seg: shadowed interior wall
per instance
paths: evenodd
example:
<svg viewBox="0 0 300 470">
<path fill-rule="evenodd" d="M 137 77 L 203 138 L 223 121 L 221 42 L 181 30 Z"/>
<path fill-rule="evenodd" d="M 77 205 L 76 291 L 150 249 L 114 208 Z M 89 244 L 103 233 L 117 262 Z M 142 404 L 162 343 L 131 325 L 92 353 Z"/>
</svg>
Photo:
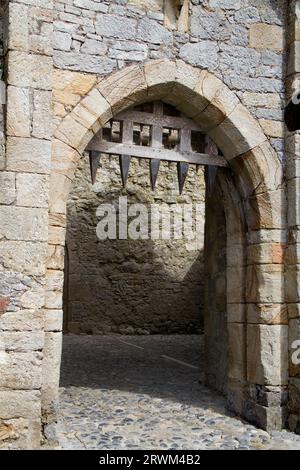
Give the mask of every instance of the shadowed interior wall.
<svg viewBox="0 0 300 470">
<path fill-rule="evenodd" d="M 205 241 L 205 302 L 206 308 L 204 317 L 205 335 L 206 379 L 210 386 L 226 395 L 227 376 L 228 348 L 227 315 L 226 278 L 226 223 L 224 210 L 222 193 L 219 185 L 215 183 L 210 188 L 210 184 L 207 185 L 206 200 Z"/>
<path fill-rule="evenodd" d="M 202 169 L 197 173 L 194 165 L 190 166 L 189 173 L 182 196 L 178 196 L 178 189 L 176 164 L 161 163 L 156 190 L 152 192 L 150 186 L 148 161 L 132 160 L 126 191 L 122 190 L 118 160 L 103 157 L 96 184 L 92 187 L 90 182 L 88 157 L 84 156 L 80 163 L 68 204 L 67 245 L 68 253 L 66 271 L 68 275 L 65 284 L 64 305 L 65 327 L 70 332 L 138 334 L 191 333 L 200 332 L 202 328 L 203 290 L 204 195 L 204 181 Z M 145 203 L 150 211 L 150 204 L 158 204 L 160 208 L 166 203 L 170 208 L 179 203 L 199 204 L 201 215 L 197 240 L 150 240 L 98 240 L 96 232 L 96 226 L 100 219 L 96 217 L 96 210 L 100 203 L 112 203 L 116 206 L 121 195 L 128 196 L 128 203 Z"/>
</svg>

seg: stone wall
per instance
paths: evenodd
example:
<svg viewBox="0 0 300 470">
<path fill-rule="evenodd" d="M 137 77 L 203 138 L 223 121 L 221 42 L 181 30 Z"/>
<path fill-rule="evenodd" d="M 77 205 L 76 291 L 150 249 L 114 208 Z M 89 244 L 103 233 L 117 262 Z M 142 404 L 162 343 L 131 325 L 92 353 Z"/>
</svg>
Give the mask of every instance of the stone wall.
<svg viewBox="0 0 300 470">
<path fill-rule="evenodd" d="M 162 163 L 155 192 L 151 191 L 149 180 L 149 165 L 147 160 L 132 159 L 126 190 L 122 190 L 118 159 L 114 157 L 110 163 L 108 158 L 102 158 L 97 181 L 93 187 L 90 182 L 90 172 L 87 154 L 80 161 L 68 203 L 66 244 L 68 255 L 66 259 L 65 300 L 64 312 L 67 319 L 66 329 L 70 332 L 139 334 L 172 333 L 193 333 L 201 331 L 203 311 L 203 286 L 204 204 L 204 182 L 202 170 L 196 173 L 195 166 L 191 166 L 182 197 L 178 193 L 176 164 Z M 176 204 L 188 203 L 202 207 L 202 221 L 198 224 L 199 236 L 194 240 L 166 240 L 98 240 L 96 233 L 97 218 L 96 209 L 102 203 L 112 203 L 116 206 L 121 195 L 128 196 L 128 204 L 139 203 L 146 204 L 150 214 L 150 204 L 156 204 L 160 210 L 166 205 L 171 209 Z"/>
<path fill-rule="evenodd" d="M 1 166 L 1 162 L 3 162 L 5 154 L 5 137 L 4 118 L 5 112 L 4 105 L 6 100 L 5 85 L 3 80 L 4 62 L 4 47 L 3 42 L 4 36 L 3 38 L 4 30 L 3 32 L 4 26 L 4 11 L 3 7 L 0 7 L 0 168 Z"/>
<path fill-rule="evenodd" d="M 65 234 L 65 205 L 74 172 L 86 143 L 112 113 L 135 101 L 135 84 L 145 99 L 151 93 L 158 99 L 175 89 L 174 101 L 189 110 L 195 101 L 206 106 L 198 116 L 203 126 L 208 125 L 210 135 L 222 149 L 233 173 L 233 179 L 227 191 L 228 198 L 232 193 L 231 188 L 238 187 L 239 197 L 232 201 L 230 211 L 234 215 L 239 202 L 242 242 L 237 244 L 230 218 L 226 212 L 227 248 L 226 281 L 227 285 L 228 349 L 228 376 L 230 380 L 230 399 L 236 412 L 266 428 L 277 428 L 285 424 L 288 380 L 287 353 L 287 328 L 291 340 L 299 334 L 299 256 L 298 166 L 299 146 L 297 134 L 287 138 L 289 242 L 285 292 L 283 286 L 283 252 L 286 241 L 286 192 L 277 155 L 284 161 L 282 112 L 285 75 L 284 50 L 287 36 L 291 57 L 288 72 L 289 94 L 299 75 L 298 28 L 299 22 L 293 1 L 288 37 L 285 32 L 287 2 L 280 0 L 216 0 L 190 1 L 190 31 L 186 34 L 165 26 L 161 1 L 152 0 L 148 9 L 137 6 L 137 1 L 116 1 L 70 0 L 53 4 L 52 0 L 14 0 L 5 11 L 6 37 L 5 48 L 8 95 L 5 120 L 6 154 L 1 158 L 0 213 L 0 348 L 0 434 L 2 447 L 27 448 L 39 445 L 41 435 L 50 436 L 55 417 L 60 362 L 62 289 Z M 299 372 L 290 363 L 290 428 L 298 430 Z M 183 62 L 153 62 L 155 58 L 181 58 Z M 241 255 L 241 243 L 245 245 L 247 260 Z M 56 131 L 52 139 L 52 109 Z M 137 64 L 141 67 L 124 68 L 127 64 Z M 285 299 L 289 305 L 289 321 L 286 312 Z M 117 69 L 122 70 L 111 77 L 106 76 Z M 52 42 L 55 46 L 52 60 Z"/>
<path fill-rule="evenodd" d="M 85 72 L 103 76 L 130 63 L 143 62 L 150 59 L 169 58 L 180 58 L 187 63 L 210 70 L 236 92 L 242 102 L 259 121 L 275 149 L 283 156 L 284 146 L 283 137 L 282 111 L 284 104 L 285 57 L 283 53 L 285 40 L 285 28 L 287 13 L 287 4 L 285 0 L 235 0 L 231 1 L 217 0 L 194 0 L 190 2 L 190 25 L 188 34 L 164 27 L 163 2 L 158 0 L 151 2 L 140 2 L 133 0 L 113 0 L 109 1 L 77 0 L 60 1 L 55 0 L 54 41 L 54 65 L 59 69 Z M 60 114 L 64 114 L 59 96 L 57 105 Z M 67 103 L 67 112 L 74 103 Z"/>
<path fill-rule="evenodd" d="M 44 128 L 45 116 L 51 123 L 52 51 L 52 19 L 51 2 L 47 0 L 26 3 L 17 1 L 3 2 L 4 7 L 4 30 L 5 80 L 7 87 L 7 102 L 5 108 L 5 126 L 6 150 L 0 162 L 1 173 L 0 192 L 0 272 L 0 378 L 0 447 L 21 448 L 37 447 L 41 440 L 41 402 L 45 397 L 47 386 L 42 373 L 46 358 L 52 355 L 44 349 L 46 343 L 50 344 L 55 336 L 52 326 L 45 332 L 44 305 L 45 301 L 46 264 L 48 241 L 48 198 L 51 157 L 51 127 Z"/>
</svg>

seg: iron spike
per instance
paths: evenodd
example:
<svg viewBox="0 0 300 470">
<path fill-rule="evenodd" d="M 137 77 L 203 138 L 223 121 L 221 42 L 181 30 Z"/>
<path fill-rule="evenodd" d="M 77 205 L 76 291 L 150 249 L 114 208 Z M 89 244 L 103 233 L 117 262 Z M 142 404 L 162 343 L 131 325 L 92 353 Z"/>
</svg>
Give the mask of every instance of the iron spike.
<svg viewBox="0 0 300 470">
<path fill-rule="evenodd" d="M 155 159 L 151 159 L 150 162 L 150 179 L 152 191 L 154 192 L 156 183 L 160 165 L 160 160 Z"/>
<path fill-rule="evenodd" d="M 177 165 L 177 170 L 179 187 L 179 191 L 180 195 L 182 194 L 184 186 L 185 181 L 188 173 L 189 165 L 188 163 L 182 162 L 178 162 Z"/>
<path fill-rule="evenodd" d="M 119 160 L 120 167 L 121 173 L 122 183 L 124 188 L 126 187 L 126 183 L 127 181 L 130 164 L 131 158 L 131 156 L 125 155 L 120 155 Z"/>
<path fill-rule="evenodd" d="M 97 169 L 98 169 L 101 153 L 93 150 L 89 152 L 90 169 L 91 177 L 92 184 L 94 184 L 96 180 Z"/>
</svg>

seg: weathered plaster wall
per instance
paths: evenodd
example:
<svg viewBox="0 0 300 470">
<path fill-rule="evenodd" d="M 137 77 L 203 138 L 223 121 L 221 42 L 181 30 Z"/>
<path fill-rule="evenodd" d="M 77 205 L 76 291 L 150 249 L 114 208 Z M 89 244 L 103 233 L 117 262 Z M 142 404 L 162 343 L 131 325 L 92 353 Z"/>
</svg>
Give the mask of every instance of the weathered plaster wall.
<svg viewBox="0 0 300 470">
<path fill-rule="evenodd" d="M 126 191 L 122 190 L 118 160 L 114 158 L 110 163 L 107 157 L 102 159 L 97 181 L 93 188 L 90 182 L 90 172 L 88 158 L 85 154 L 80 162 L 68 203 L 66 240 L 68 252 L 67 263 L 68 278 L 65 282 L 65 300 L 64 311 L 67 318 L 67 330 L 72 332 L 137 334 L 190 333 L 200 331 L 203 323 L 203 306 L 204 296 L 203 283 L 204 207 L 204 184 L 203 171 L 196 173 L 195 166 L 191 166 L 182 197 L 178 195 L 178 188 L 176 164 L 162 163 L 155 192 L 151 191 L 149 180 L 149 161 L 132 159 Z M 150 216 L 150 204 L 156 204 L 162 211 L 164 204 L 171 209 L 176 204 L 197 204 L 201 207 L 202 221 L 198 225 L 199 235 L 197 240 L 155 240 L 98 240 L 96 233 L 97 222 L 96 209 L 102 203 L 118 204 L 118 198 L 123 195 L 128 197 L 128 204 L 139 203 L 146 204 Z"/>
</svg>

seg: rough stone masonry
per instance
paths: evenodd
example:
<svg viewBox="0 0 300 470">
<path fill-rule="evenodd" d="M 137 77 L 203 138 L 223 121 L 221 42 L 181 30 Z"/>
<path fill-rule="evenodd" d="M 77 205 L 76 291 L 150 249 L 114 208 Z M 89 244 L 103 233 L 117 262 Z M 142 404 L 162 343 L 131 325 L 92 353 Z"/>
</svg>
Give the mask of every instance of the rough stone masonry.
<svg viewBox="0 0 300 470">
<path fill-rule="evenodd" d="M 189 2 L 188 22 L 169 18 L 163 1 L 116 0 L 112 1 L 75 0 L 14 0 L 1 2 L 3 49 L 3 78 L 6 88 L 6 105 L 2 107 L 0 147 L 0 445 L 5 448 L 38 448 L 55 427 L 61 347 L 64 252 L 66 227 L 66 207 L 76 171 L 80 171 L 83 151 L 93 136 L 114 114 L 143 101 L 162 99 L 194 119 L 218 145 L 229 164 L 230 170 L 207 174 L 205 252 L 204 311 L 208 383 L 226 394 L 229 407 L 249 421 L 265 429 L 288 427 L 298 433 L 300 428 L 300 369 L 292 361 L 293 343 L 300 335 L 299 216 L 299 133 L 287 133 L 283 125 L 283 106 L 299 86 L 299 2 L 278 0 L 193 0 Z M 226 357 L 226 364 L 220 368 L 220 357 Z M 214 298 L 211 315 L 209 302 Z"/>
</svg>

